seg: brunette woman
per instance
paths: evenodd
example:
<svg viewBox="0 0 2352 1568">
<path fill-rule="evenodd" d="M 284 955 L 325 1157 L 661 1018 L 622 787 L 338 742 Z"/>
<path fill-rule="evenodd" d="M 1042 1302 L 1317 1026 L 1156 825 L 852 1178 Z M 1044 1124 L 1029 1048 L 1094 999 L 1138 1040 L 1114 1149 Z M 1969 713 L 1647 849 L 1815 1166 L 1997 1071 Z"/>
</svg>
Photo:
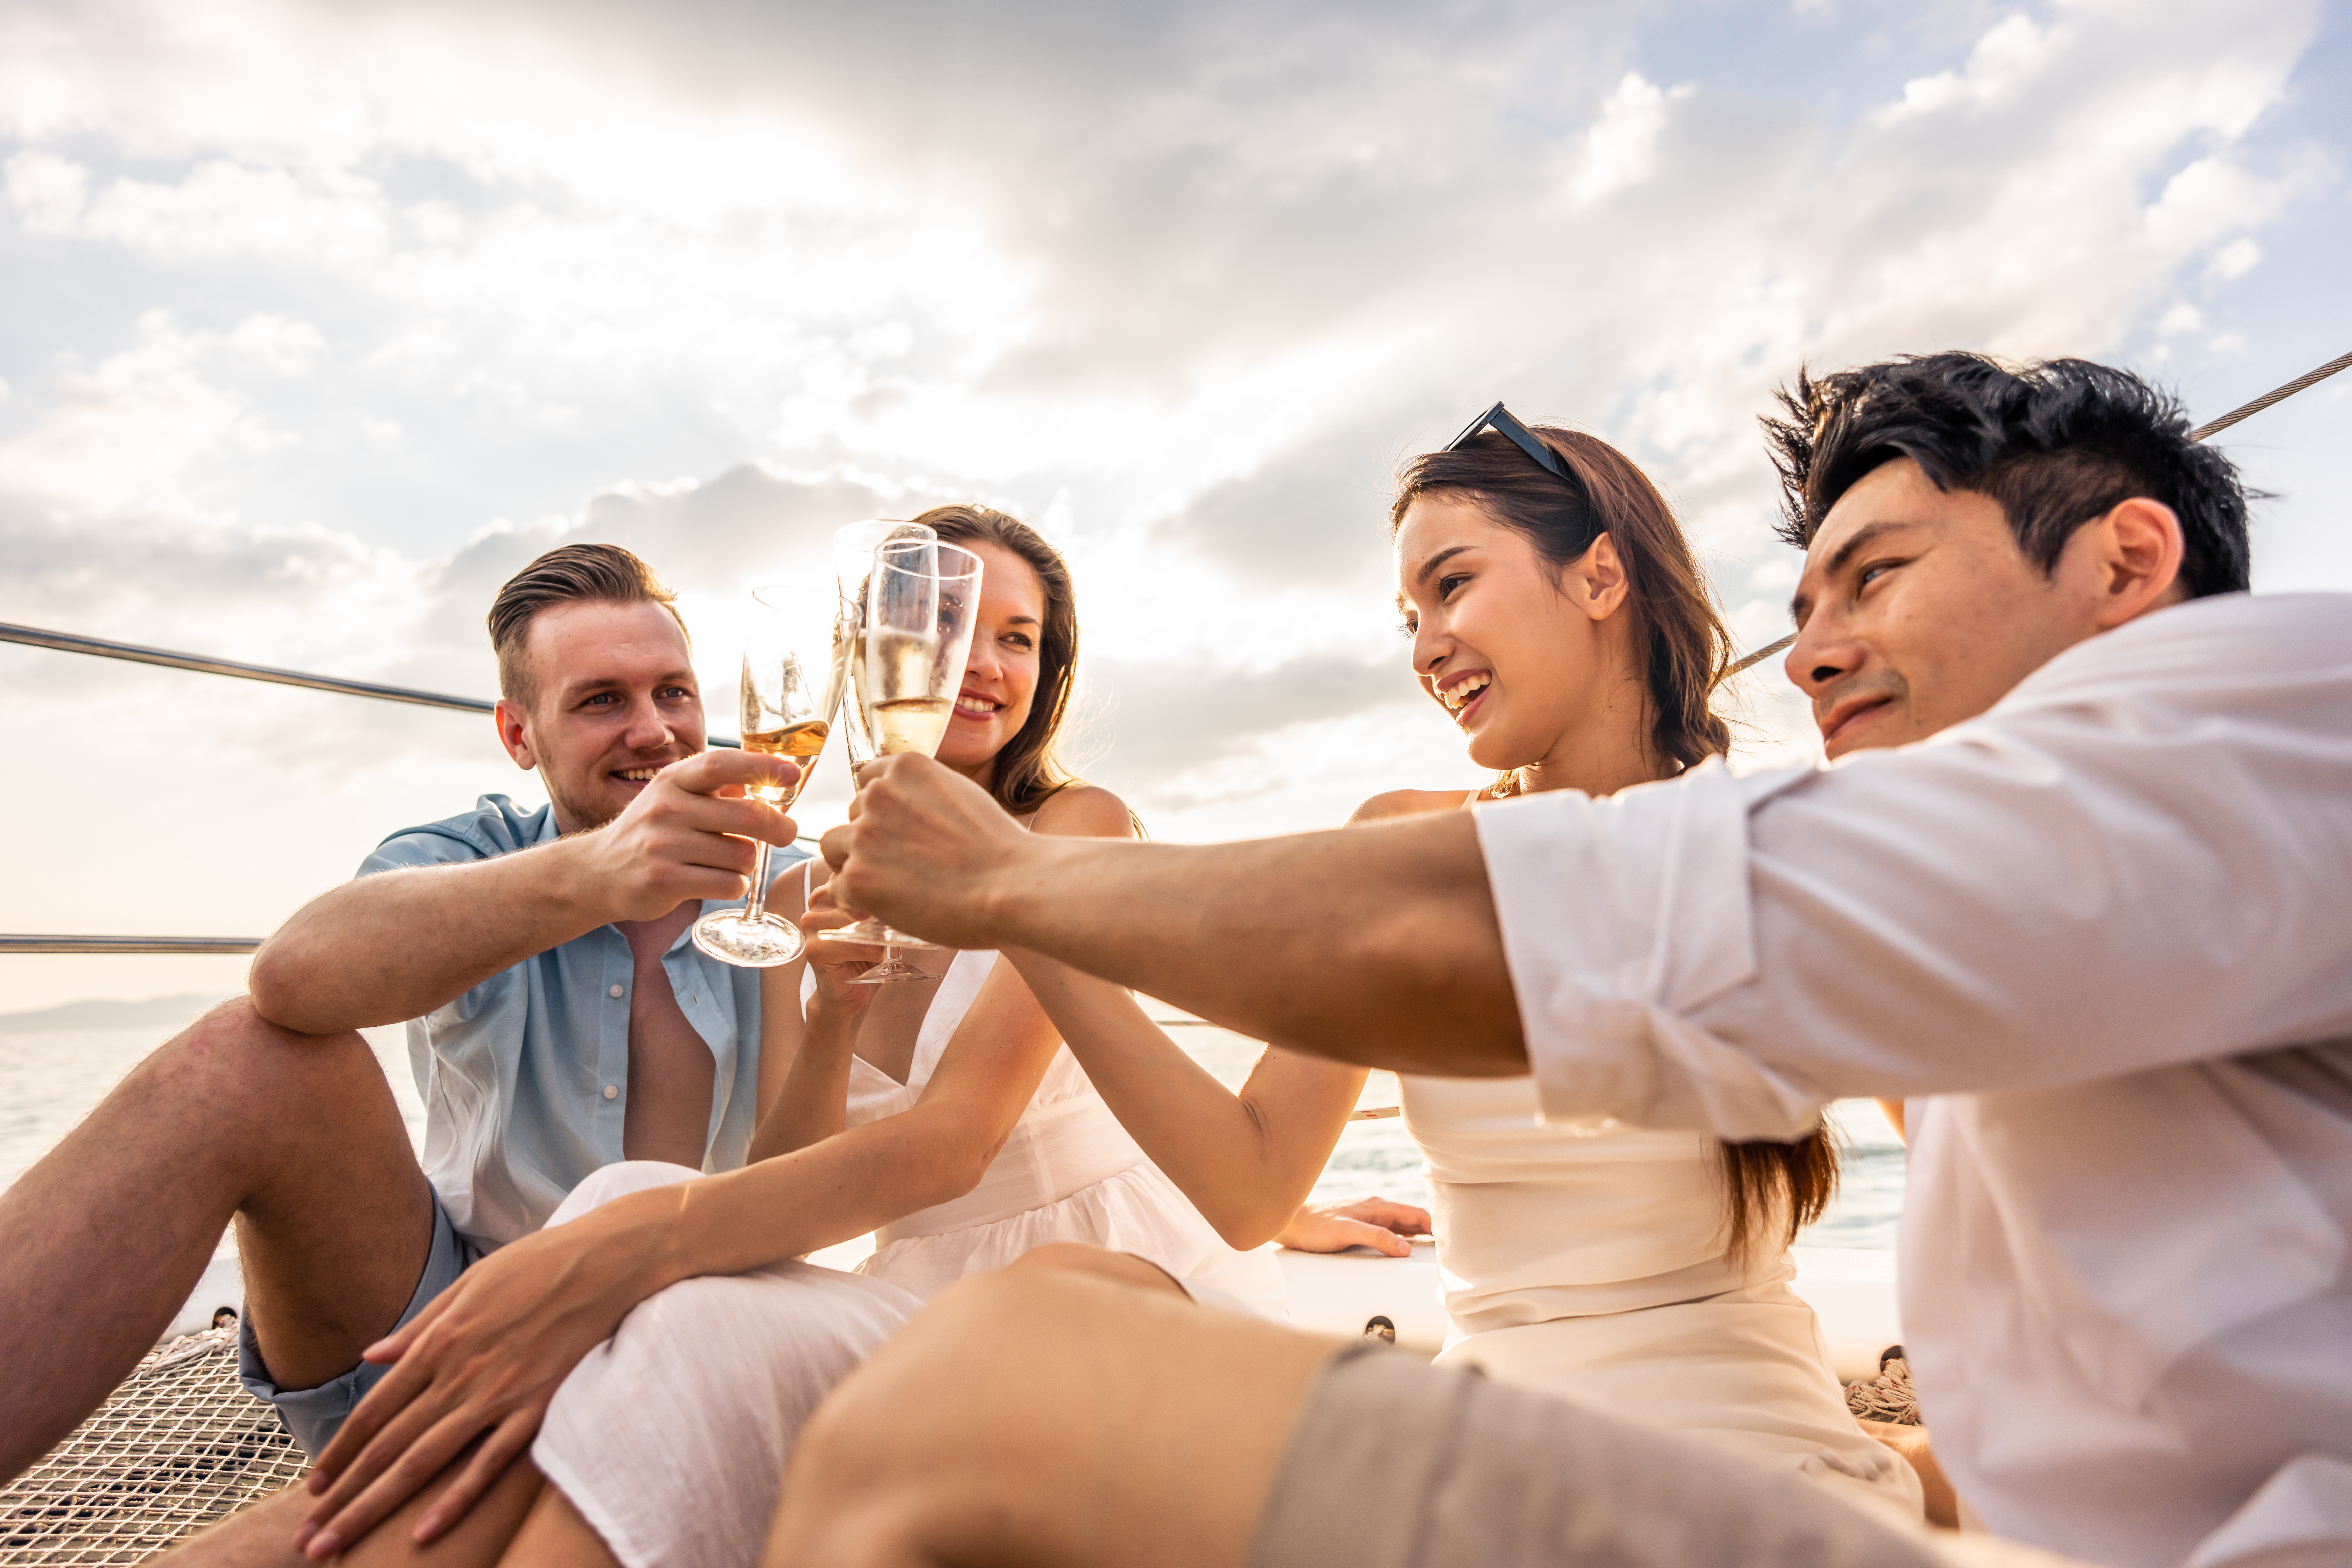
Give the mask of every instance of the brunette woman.
<svg viewBox="0 0 2352 1568">
<path fill-rule="evenodd" d="M 875 952 L 818 939 L 803 962 L 766 972 L 763 1049 L 789 1054 L 789 1073 L 751 1147 L 753 1162 L 854 1145 L 824 1201 L 842 1216 L 809 1234 L 831 1242 L 877 1229 L 878 1246 L 857 1272 L 898 1289 L 906 1310 L 956 1279 L 1055 1242 L 1086 1242 L 1144 1257 L 1191 1287 L 1279 1314 L 1281 1282 L 1273 1260 L 1228 1247 L 1110 1114 L 1013 968 L 991 952 L 916 952 L 927 978 L 880 985 L 856 984 Z M 826 1326 L 842 1286 L 804 1267 L 676 1285 L 646 1303 L 564 1383 L 532 1452 L 552 1486 L 514 1550 L 628 1564 L 751 1561 L 800 1421 L 851 1363 Z M 1078 626 L 1069 572 L 1056 551 L 1018 520 L 976 506 L 946 506 L 916 519 L 985 563 L 973 646 L 940 760 L 986 787 L 1007 812 L 1036 832 L 1124 837 L 1132 820 L 1115 795 L 1075 779 L 1055 756 L 1075 677 Z M 581 1213 L 624 1191 L 693 1176 L 682 1168 L 617 1165 L 593 1175 L 564 1207 Z M 811 907 L 810 930 L 844 923 L 813 863 L 777 886 L 778 908 Z"/>
</svg>

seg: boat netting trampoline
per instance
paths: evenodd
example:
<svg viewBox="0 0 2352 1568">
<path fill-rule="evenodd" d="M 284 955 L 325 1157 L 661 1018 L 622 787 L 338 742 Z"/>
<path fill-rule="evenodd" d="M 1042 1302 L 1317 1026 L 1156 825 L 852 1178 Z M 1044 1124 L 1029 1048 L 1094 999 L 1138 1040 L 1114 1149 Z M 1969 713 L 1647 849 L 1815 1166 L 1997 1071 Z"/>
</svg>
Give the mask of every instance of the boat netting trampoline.
<svg viewBox="0 0 2352 1568">
<path fill-rule="evenodd" d="M 127 1564 L 140 1562 L 300 1478 L 308 1460 L 270 1406 L 252 1397 L 237 1380 L 235 1331 L 232 1327 L 184 1338 L 145 1358 L 106 1404 L 32 1468 L 0 1491 L 0 1568 L 41 1564 Z"/>
</svg>

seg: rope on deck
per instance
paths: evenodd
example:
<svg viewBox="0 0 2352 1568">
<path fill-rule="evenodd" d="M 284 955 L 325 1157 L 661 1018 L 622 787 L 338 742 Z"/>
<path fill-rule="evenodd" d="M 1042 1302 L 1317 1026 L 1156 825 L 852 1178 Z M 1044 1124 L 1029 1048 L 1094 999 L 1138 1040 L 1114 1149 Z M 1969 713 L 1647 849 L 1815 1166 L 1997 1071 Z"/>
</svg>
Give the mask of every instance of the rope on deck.
<svg viewBox="0 0 2352 1568">
<path fill-rule="evenodd" d="M 1900 1346 L 1894 1346 L 1882 1354 L 1879 1374 L 1847 1385 L 1845 1392 L 1849 1411 L 1858 1418 L 1906 1426 L 1923 1425 L 1917 1399 L 1910 1379 L 1908 1364 Z"/>
<path fill-rule="evenodd" d="M 309 1462 L 270 1406 L 252 1397 L 237 1381 L 234 1327 L 185 1337 L 149 1355 L 102 1406 L 35 1467 L 0 1491 L 0 1568 L 58 1564 L 133 1564 L 302 1477 Z"/>
</svg>

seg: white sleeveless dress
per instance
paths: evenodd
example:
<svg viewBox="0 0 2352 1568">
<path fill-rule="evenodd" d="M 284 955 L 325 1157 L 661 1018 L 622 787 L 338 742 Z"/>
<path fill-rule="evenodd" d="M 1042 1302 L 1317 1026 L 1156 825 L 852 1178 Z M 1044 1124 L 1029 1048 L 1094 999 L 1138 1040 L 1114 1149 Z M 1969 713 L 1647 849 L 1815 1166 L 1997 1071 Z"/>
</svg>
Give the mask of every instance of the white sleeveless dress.
<svg viewBox="0 0 2352 1568">
<path fill-rule="evenodd" d="M 926 1299 L 964 1275 L 1000 1268 L 1039 1246 L 1075 1240 L 1136 1254 L 1157 1264 L 1193 1290 L 1232 1299 L 1265 1316 L 1283 1317 L 1284 1277 L 1270 1249 L 1243 1252 L 1227 1246 L 1175 1184 L 1151 1163 L 1099 1096 L 1071 1051 L 1062 1045 L 1016 1125 L 977 1186 L 961 1197 L 903 1217 L 877 1232 L 877 1250 L 857 1270 Z M 911 1110 L 998 957 L 992 950 L 957 952 L 923 1021 L 905 1085 L 859 1058 L 853 1058 L 847 1104 L 847 1124 L 858 1125 Z"/>
<path fill-rule="evenodd" d="M 1402 1077 L 1402 1118 L 1427 1159 L 1448 1340 L 1438 1363 L 1475 1366 L 1497 1380 L 1581 1401 L 1811 1477 L 1851 1497 L 1873 1499 L 1918 1518 L 1922 1494 L 1912 1467 L 1861 1430 L 1848 1412 L 1811 1308 L 1789 1287 L 1795 1269 L 1785 1248 L 1759 1245 L 1745 1261 L 1727 1254 L 1726 1194 L 1714 1140 L 1701 1133 L 1636 1129 L 1611 1122 L 1588 1131 L 1538 1122 L 1532 1079 L 1454 1079 Z"/>
<path fill-rule="evenodd" d="M 802 1425 L 829 1390 L 935 1293 L 963 1276 L 1001 1267 L 1040 1245 L 1078 1241 L 1137 1254 L 1166 1269 L 1196 1295 L 1280 1317 L 1282 1274 L 1270 1251 L 1242 1253 L 1229 1247 L 1121 1128 L 1065 1045 L 981 1183 L 966 1195 L 901 1218 L 877 1234 L 877 1250 L 852 1274 L 791 1260 L 741 1275 L 688 1279 L 644 1301 L 561 1385 L 531 1456 L 627 1568 L 742 1568 L 759 1559 L 785 1467 Z M 992 951 L 957 952 L 923 1018 L 906 1084 L 854 1058 L 845 1120 L 854 1127 L 912 1108 L 997 958 Z M 686 1166 L 632 1161 L 599 1170 L 570 1195 L 549 1222 L 558 1225 L 625 1194 L 699 1176 Z"/>
</svg>

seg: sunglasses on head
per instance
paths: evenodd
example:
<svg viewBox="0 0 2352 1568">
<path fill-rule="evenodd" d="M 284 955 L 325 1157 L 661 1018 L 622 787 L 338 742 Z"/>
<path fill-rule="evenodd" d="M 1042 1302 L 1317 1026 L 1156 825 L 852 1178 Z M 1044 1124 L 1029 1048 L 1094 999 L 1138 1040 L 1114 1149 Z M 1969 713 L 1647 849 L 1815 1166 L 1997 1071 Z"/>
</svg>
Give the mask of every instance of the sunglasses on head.
<svg viewBox="0 0 2352 1568">
<path fill-rule="evenodd" d="M 1575 487 L 1578 483 L 1563 461 L 1498 401 L 1465 428 L 1444 449 L 1449 451 L 1460 449 L 1483 430 L 1491 427 L 1507 437 L 1547 470 Z"/>
</svg>

